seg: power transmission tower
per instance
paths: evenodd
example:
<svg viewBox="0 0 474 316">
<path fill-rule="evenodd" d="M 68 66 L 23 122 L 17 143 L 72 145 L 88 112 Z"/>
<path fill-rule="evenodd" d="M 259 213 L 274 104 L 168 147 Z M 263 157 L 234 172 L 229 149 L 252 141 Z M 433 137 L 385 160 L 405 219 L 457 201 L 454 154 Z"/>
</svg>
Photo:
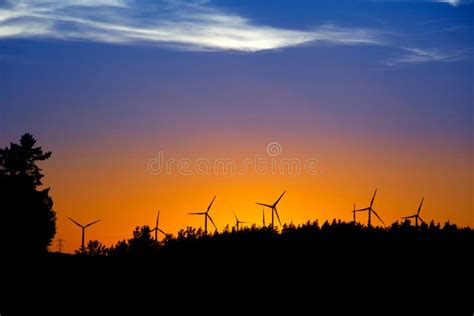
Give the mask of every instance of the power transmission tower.
<svg viewBox="0 0 474 316">
<path fill-rule="evenodd" d="M 64 239 L 58 239 L 57 242 L 58 252 L 62 253 Z"/>
</svg>

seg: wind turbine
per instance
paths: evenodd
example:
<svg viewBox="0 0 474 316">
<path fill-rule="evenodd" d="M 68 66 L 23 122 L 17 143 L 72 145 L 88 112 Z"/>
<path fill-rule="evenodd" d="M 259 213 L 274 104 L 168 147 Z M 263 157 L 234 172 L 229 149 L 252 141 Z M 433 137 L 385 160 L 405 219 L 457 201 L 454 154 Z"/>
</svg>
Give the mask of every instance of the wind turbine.
<svg viewBox="0 0 474 316">
<path fill-rule="evenodd" d="M 160 211 L 158 211 L 155 227 L 149 232 L 155 232 L 155 241 L 158 242 L 158 232 L 160 232 L 164 235 L 167 236 L 167 235 L 163 230 L 159 228 L 159 225 Z"/>
<path fill-rule="evenodd" d="M 266 227 L 265 220 L 265 213 L 263 208 L 262 211 L 263 219 L 262 217 L 263 221 L 263 227 Z"/>
<path fill-rule="evenodd" d="M 232 210 L 233 213 L 236 221 L 236 223 L 235 228 L 236 226 L 236 231 L 239 231 L 239 225 L 242 224 L 248 224 L 248 222 L 240 221 L 234 211 Z"/>
<path fill-rule="evenodd" d="M 204 215 L 205 221 L 204 233 L 207 235 L 207 224 L 208 218 L 214 226 L 216 231 L 217 231 L 217 227 L 209 214 L 210 210 L 211 207 L 216 197 L 215 195 L 205 212 L 202 212 L 188 213 L 188 215 Z"/>
<path fill-rule="evenodd" d="M 353 222 L 356 223 L 356 215 L 355 204 L 354 202 L 353 212 L 352 210 L 353 216 Z"/>
<path fill-rule="evenodd" d="M 419 206 L 418 210 L 416 214 L 410 216 L 402 217 L 402 219 L 416 218 L 415 219 L 415 226 L 418 227 L 418 220 L 419 220 L 423 223 L 424 223 L 423 219 L 419 216 L 422 206 L 424 199 L 424 197 L 423 197 Z"/>
<path fill-rule="evenodd" d="M 377 192 L 377 189 L 376 189 L 371 201 L 369 207 L 363 209 L 355 210 L 355 204 L 354 207 L 354 211 L 353 209 L 354 215 L 355 218 L 355 212 L 369 211 L 368 212 L 368 226 L 370 229 L 371 225 L 371 215 L 373 212 L 375 216 L 385 225 L 383 221 L 372 207 L 374 202 L 375 197 Z"/>
<path fill-rule="evenodd" d="M 271 227 L 274 228 L 274 214 L 276 214 L 278 221 L 280 224 L 281 226 L 281 223 L 278 212 L 276 207 L 279 202 L 283 196 L 286 192 L 285 190 L 281 195 L 276 201 L 273 205 L 266 204 L 262 203 L 256 202 L 256 204 L 270 208 L 271 208 L 272 212 L 272 218 Z"/>
<path fill-rule="evenodd" d="M 100 220 L 95 221 L 90 223 L 86 225 L 82 225 L 77 222 L 71 218 L 69 216 L 68 219 L 74 223 L 82 229 L 82 238 L 81 251 L 84 255 L 85 251 L 85 229 L 90 226 L 100 221 Z"/>
</svg>

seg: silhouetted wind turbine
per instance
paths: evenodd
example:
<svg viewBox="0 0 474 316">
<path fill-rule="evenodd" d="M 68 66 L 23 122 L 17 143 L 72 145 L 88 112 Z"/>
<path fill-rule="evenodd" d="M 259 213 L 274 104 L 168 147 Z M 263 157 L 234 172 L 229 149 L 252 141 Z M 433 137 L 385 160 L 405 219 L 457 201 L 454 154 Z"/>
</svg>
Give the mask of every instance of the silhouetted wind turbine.
<svg viewBox="0 0 474 316">
<path fill-rule="evenodd" d="M 271 208 L 272 212 L 272 218 L 271 227 L 274 228 L 274 214 L 276 214 L 278 221 L 280 224 L 281 226 L 281 222 L 279 217 L 278 212 L 276 207 L 279 202 L 283 196 L 286 192 L 285 190 L 281 195 L 276 201 L 273 205 L 266 204 L 262 203 L 256 202 L 256 204 L 261 205 L 266 207 Z"/>
<path fill-rule="evenodd" d="M 239 231 L 239 225 L 242 224 L 246 224 L 249 222 L 240 221 L 234 211 L 232 210 L 233 213 L 236 221 L 236 226 L 235 224 L 236 230 L 237 231 Z"/>
<path fill-rule="evenodd" d="M 167 236 L 167 235 L 163 230 L 159 228 L 159 225 L 160 211 L 158 211 L 156 222 L 156 223 L 155 227 L 149 232 L 155 232 L 155 241 L 158 242 L 158 232 L 161 232 L 163 235 Z"/>
<path fill-rule="evenodd" d="M 210 209 L 216 197 L 215 195 L 205 212 L 201 212 L 191 213 L 187 213 L 190 215 L 204 215 L 205 219 L 205 223 L 204 232 L 207 236 L 207 220 L 209 219 L 214 226 L 216 231 L 217 231 L 217 227 L 213 221 L 210 215 L 209 216 Z"/>
<path fill-rule="evenodd" d="M 419 220 L 423 223 L 424 223 L 423 219 L 419 216 L 422 206 L 424 199 L 424 197 L 423 197 L 419 206 L 417 213 L 414 215 L 403 217 L 401 218 L 404 219 L 415 218 L 415 226 L 418 227 L 418 220 Z"/>
<path fill-rule="evenodd" d="M 356 212 L 368 211 L 368 226 L 370 229 L 371 225 L 371 215 L 373 212 L 375 216 L 385 225 L 383 221 L 372 207 L 374 202 L 375 197 L 377 192 L 377 189 L 376 189 L 374 194 L 370 203 L 370 206 L 366 208 L 357 210 L 354 209 L 354 217 Z M 354 207 L 355 209 L 355 204 Z"/>
<path fill-rule="evenodd" d="M 78 226 L 81 227 L 82 231 L 82 238 L 81 251 L 84 255 L 85 251 L 85 229 L 90 226 L 100 221 L 100 220 L 95 221 L 90 223 L 86 225 L 85 226 L 80 224 L 71 218 L 69 217 L 67 218 L 70 220 Z"/>
</svg>

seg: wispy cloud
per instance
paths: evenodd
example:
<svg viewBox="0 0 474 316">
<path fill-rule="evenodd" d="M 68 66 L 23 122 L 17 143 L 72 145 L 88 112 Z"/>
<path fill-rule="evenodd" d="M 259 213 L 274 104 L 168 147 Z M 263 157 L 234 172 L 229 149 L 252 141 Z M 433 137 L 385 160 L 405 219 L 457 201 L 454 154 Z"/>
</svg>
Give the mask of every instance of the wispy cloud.
<svg viewBox="0 0 474 316">
<path fill-rule="evenodd" d="M 372 0 L 372 2 L 382 2 L 403 3 L 445 3 L 450 5 L 454 7 L 456 7 L 463 4 L 473 4 L 474 0 Z"/>
<path fill-rule="evenodd" d="M 457 6 L 459 5 L 461 1 L 459 0 L 435 0 L 434 2 L 446 3 L 451 5 L 453 6 Z"/>
<path fill-rule="evenodd" d="M 448 51 L 440 49 L 432 49 L 408 48 L 386 38 L 387 34 L 365 28 L 347 28 L 332 24 L 324 24 L 308 30 L 297 30 L 258 24 L 242 15 L 215 7 L 210 0 L 165 0 L 147 1 L 123 0 L 6 0 L 5 4 L 0 6 L 0 39 L 13 38 L 51 38 L 68 41 L 89 41 L 126 44 L 143 43 L 169 46 L 181 50 L 206 50 L 254 52 L 306 45 L 319 42 L 337 45 L 378 45 L 401 49 L 401 53 L 397 56 L 385 61 L 386 66 L 395 66 L 431 62 L 449 62 L 463 59 L 465 54 L 460 51 Z M 431 0 L 438 2 L 448 2 L 453 5 L 459 4 L 460 0 Z"/>
<path fill-rule="evenodd" d="M 366 45 L 381 44 L 382 40 L 377 32 L 362 28 L 345 28 L 334 25 L 323 25 L 310 30 L 293 30 L 257 24 L 237 14 L 219 9 L 207 1 L 164 0 L 139 4 L 138 1 L 118 0 L 7 0 L 7 4 L 0 8 L 0 38 L 35 38 L 42 37 L 66 40 L 78 40 L 125 44 L 141 42 L 169 45 L 188 50 L 229 50 L 251 52 L 297 46 L 317 42 L 325 42 L 342 45 Z"/>
<path fill-rule="evenodd" d="M 432 62 L 449 62 L 458 61 L 463 59 L 465 54 L 463 51 L 442 51 L 438 49 L 431 49 L 409 48 L 402 48 L 403 52 L 402 54 L 396 57 L 387 60 L 385 63 L 388 66 L 397 66 L 405 64 L 412 64 Z"/>
<path fill-rule="evenodd" d="M 470 5 L 474 4 L 474 0 L 428 0 L 425 2 L 430 2 L 445 3 L 454 7 L 456 7 L 462 5 Z"/>
</svg>

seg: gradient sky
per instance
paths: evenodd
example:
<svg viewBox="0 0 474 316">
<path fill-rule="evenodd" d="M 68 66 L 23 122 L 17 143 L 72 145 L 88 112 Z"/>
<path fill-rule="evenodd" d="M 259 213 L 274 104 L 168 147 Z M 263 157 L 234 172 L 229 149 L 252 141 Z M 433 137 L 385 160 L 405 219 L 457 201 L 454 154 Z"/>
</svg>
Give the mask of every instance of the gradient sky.
<svg viewBox="0 0 474 316">
<path fill-rule="evenodd" d="M 79 248 L 80 230 L 67 220 L 68 215 L 84 223 L 103 219 L 86 233 L 86 239 L 98 239 L 107 245 L 130 236 L 135 226 L 153 223 L 160 208 L 162 229 L 174 234 L 179 228 L 202 225 L 202 219 L 188 216 L 187 212 L 204 210 L 214 195 L 218 195 L 211 214 L 220 228 L 233 223 L 232 207 L 242 220 L 261 224 L 261 209 L 254 202 L 272 203 L 284 189 L 288 190 L 279 207 L 282 222 L 302 223 L 309 219 L 351 219 L 352 205 L 366 207 L 376 187 L 379 191 L 374 207 L 387 224 L 415 212 L 422 196 L 426 197 L 422 215 L 425 220 L 450 221 L 463 225 L 473 225 L 473 203 L 474 5 L 472 1 L 319 1 L 243 0 L 237 1 L 21 0 L 0 2 L 0 143 L 3 148 L 26 132 L 33 133 L 43 148 L 53 151 L 52 159 L 42 164 L 58 217 L 58 238 L 64 238 L 67 252 Z M 163 151 L 165 158 L 209 159 L 230 158 L 240 167 L 245 158 L 269 157 L 266 151 L 269 142 L 278 142 L 283 150 L 276 158 L 318 159 L 315 175 L 257 174 L 251 170 L 242 175 L 211 174 L 207 175 L 151 174 L 146 166 Z"/>
</svg>

